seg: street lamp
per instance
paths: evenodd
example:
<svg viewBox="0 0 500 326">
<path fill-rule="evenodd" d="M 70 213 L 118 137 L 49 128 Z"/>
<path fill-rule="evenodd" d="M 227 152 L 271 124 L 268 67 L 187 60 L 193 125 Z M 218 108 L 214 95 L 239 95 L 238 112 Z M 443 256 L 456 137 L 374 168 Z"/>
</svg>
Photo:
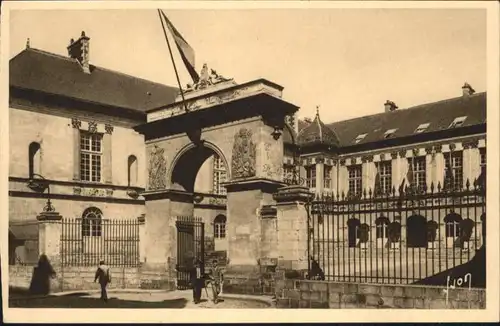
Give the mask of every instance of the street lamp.
<svg viewBox="0 0 500 326">
<path fill-rule="evenodd" d="M 56 210 L 55 209 L 51 202 L 50 193 L 50 186 L 49 182 L 46 178 L 39 174 L 33 172 L 32 177 L 36 176 L 42 179 L 43 180 L 35 180 L 34 178 L 30 178 L 29 182 L 28 183 L 28 187 L 29 187 L 34 190 L 43 192 L 46 188 L 47 190 L 47 202 L 44 208 L 43 209 L 44 212 L 53 212 Z"/>
</svg>

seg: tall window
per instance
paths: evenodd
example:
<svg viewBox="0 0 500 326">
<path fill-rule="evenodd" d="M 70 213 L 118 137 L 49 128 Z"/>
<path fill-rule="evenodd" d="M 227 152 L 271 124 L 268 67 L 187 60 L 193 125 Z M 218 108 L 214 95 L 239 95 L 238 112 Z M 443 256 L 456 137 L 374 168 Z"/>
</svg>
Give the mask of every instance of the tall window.
<svg viewBox="0 0 500 326">
<path fill-rule="evenodd" d="M 226 189 L 221 184 L 226 181 L 226 178 L 227 174 L 225 165 L 223 161 L 219 155 L 215 154 L 214 153 L 213 160 L 213 193 L 218 194 L 226 194 Z"/>
<path fill-rule="evenodd" d="M 317 166 L 314 165 L 306 167 L 306 177 L 307 187 L 311 188 L 315 188 L 316 186 L 316 167 Z"/>
<path fill-rule="evenodd" d="M 387 194 L 391 192 L 392 184 L 392 162 L 390 161 L 383 161 L 378 163 L 378 170 L 380 178 L 380 184 L 381 190 L 383 194 Z"/>
<path fill-rule="evenodd" d="M 29 179 L 33 179 L 34 174 L 40 174 L 41 160 L 41 151 L 40 144 L 36 142 L 34 142 L 29 145 Z"/>
<path fill-rule="evenodd" d="M 446 155 L 446 166 L 451 168 L 453 178 L 452 176 L 451 184 L 453 188 L 457 189 L 461 189 L 463 185 L 463 152 L 459 151 L 460 152 L 453 152 Z"/>
<path fill-rule="evenodd" d="M 82 236 L 102 236 L 102 211 L 95 207 L 90 207 L 85 210 L 82 215 Z"/>
<path fill-rule="evenodd" d="M 425 189 L 426 185 L 426 158 L 422 156 L 423 157 L 418 157 L 410 158 L 409 161 L 413 168 L 413 180 L 414 186 L 418 189 Z"/>
<path fill-rule="evenodd" d="M 214 238 L 219 239 L 221 239 L 226 237 L 226 216 L 224 215 L 218 215 L 214 220 Z"/>
<path fill-rule="evenodd" d="M 323 176 L 323 180 L 324 188 L 329 189 L 333 188 L 332 187 L 332 166 L 330 166 L 324 165 Z"/>
<path fill-rule="evenodd" d="M 485 148 L 481 148 L 480 151 L 480 164 L 481 170 L 483 173 L 486 172 L 486 165 L 487 161 L 486 154 L 486 150 Z"/>
<path fill-rule="evenodd" d="M 349 166 L 348 169 L 349 194 L 354 195 L 361 195 L 362 191 L 362 169 L 361 165 L 356 165 L 354 166 Z"/>
<path fill-rule="evenodd" d="M 294 171 L 295 167 L 293 165 L 285 164 L 283 166 L 283 178 L 284 180 L 288 180 L 292 178 L 293 176 Z"/>
<path fill-rule="evenodd" d="M 86 181 L 97 182 L 101 181 L 102 153 L 102 135 L 94 133 L 88 133 L 82 132 L 80 138 L 80 170 L 81 180 Z"/>
<path fill-rule="evenodd" d="M 138 168 L 137 159 L 134 155 L 130 155 L 128 158 L 128 186 L 136 186 L 137 184 Z"/>
</svg>

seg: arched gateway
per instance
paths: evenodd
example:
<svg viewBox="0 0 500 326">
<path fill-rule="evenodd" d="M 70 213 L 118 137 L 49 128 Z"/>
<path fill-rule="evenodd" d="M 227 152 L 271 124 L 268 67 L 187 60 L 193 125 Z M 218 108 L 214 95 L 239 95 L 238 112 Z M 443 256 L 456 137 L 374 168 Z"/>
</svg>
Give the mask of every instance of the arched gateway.
<svg viewBox="0 0 500 326">
<path fill-rule="evenodd" d="M 238 85 L 232 80 L 214 74 L 203 79 L 185 92 L 183 104 L 181 95 L 173 104 L 148 111 L 146 123 L 136 128 L 145 138 L 148 163 L 148 183 L 144 196 L 146 200 L 146 253 L 144 269 L 163 273 L 162 283 L 174 281 L 172 275 L 176 275 L 175 270 L 187 257 L 199 255 L 199 234 L 193 229 L 193 236 L 186 236 L 190 229 L 184 227 L 181 234 L 176 226 L 195 215 L 195 205 L 219 203 L 223 210 L 225 201 L 227 223 L 225 231 L 227 240 L 227 253 L 231 266 L 255 266 L 259 257 L 260 222 L 257 213 L 258 208 L 272 202 L 272 194 L 282 185 L 283 140 L 280 136 L 284 127 L 285 117 L 296 112 L 299 108 L 281 99 L 283 87 L 264 79 L 260 79 Z M 194 187 L 198 172 L 207 160 L 215 155 L 227 171 L 223 185 L 228 195 L 197 194 Z M 179 247 L 181 240 L 189 242 L 186 251 Z"/>
</svg>

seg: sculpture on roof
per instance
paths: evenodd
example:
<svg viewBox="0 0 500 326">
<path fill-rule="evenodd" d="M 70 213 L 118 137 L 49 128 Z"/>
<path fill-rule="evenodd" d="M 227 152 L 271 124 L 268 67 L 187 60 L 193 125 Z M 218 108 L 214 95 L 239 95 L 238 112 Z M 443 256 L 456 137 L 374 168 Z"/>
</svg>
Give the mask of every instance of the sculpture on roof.
<svg viewBox="0 0 500 326">
<path fill-rule="evenodd" d="M 210 69 L 210 74 L 209 69 L 207 64 L 205 63 L 202 68 L 200 75 L 199 81 L 193 84 L 187 84 L 186 93 L 191 91 L 204 89 L 212 85 L 232 80 L 233 79 L 226 78 L 219 74 L 214 69 Z"/>
</svg>

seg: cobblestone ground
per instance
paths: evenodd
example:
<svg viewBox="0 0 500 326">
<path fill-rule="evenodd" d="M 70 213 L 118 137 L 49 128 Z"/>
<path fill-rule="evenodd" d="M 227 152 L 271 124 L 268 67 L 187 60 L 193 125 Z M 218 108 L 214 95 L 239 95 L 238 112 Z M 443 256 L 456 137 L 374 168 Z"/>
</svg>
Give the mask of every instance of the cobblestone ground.
<svg viewBox="0 0 500 326">
<path fill-rule="evenodd" d="M 214 309 L 222 309 L 241 308 L 245 309 L 256 308 L 270 308 L 266 303 L 251 300 L 231 298 L 225 298 L 220 302 L 215 304 L 203 293 L 202 298 L 202 302 L 198 304 L 193 303 L 191 291 L 174 291 L 170 292 L 138 292 L 134 293 L 124 292 L 110 292 L 108 295 L 109 299 L 106 304 L 99 299 L 100 293 L 78 293 L 69 295 L 55 296 L 51 296 L 43 298 L 31 299 L 10 300 L 9 307 L 30 308 L 157 308 Z"/>
</svg>

